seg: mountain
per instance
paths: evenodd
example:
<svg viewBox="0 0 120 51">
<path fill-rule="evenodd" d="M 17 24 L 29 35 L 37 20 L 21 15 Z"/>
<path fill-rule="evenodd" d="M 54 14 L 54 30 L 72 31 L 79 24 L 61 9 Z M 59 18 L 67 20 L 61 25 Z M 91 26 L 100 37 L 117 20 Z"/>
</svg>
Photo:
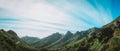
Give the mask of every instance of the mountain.
<svg viewBox="0 0 120 51">
<path fill-rule="evenodd" d="M 60 39 L 63 35 L 58 32 L 56 33 L 54 33 L 51 35 L 42 39 L 41 39 L 38 41 L 32 44 L 33 46 L 37 47 L 41 47 L 42 48 L 47 46 L 55 42 Z"/>
<path fill-rule="evenodd" d="M 28 42 L 26 43 L 32 44 L 40 40 L 39 38 L 33 37 L 25 36 L 21 38 L 22 40 Z"/>
<path fill-rule="evenodd" d="M 21 38 L 23 40 L 35 47 L 40 48 L 44 48 L 48 49 L 55 50 L 59 48 L 61 48 L 67 46 L 75 44 L 73 43 L 76 42 L 85 37 L 86 36 L 90 35 L 95 32 L 99 30 L 99 28 L 94 28 L 96 27 L 92 28 L 91 28 L 87 30 L 83 31 L 77 31 L 76 33 L 72 33 L 69 31 L 66 32 L 65 35 L 60 34 L 59 32 L 55 33 L 54 33 L 51 35 L 47 37 L 40 39 L 34 37 L 30 37 L 26 36 Z"/>
<path fill-rule="evenodd" d="M 36 49 L 29 44 L 28 44 L 20 39 L 15 32 L 11 30 L 7 31 L 6 31 L 2 29 L 0 29 L 0 51 L 38 51 Z"/>
<path fill-rule="evenodd" d="M 99 30 L 99 28 L 98 28 L 95 27 L 91 28 L 87 30 L 79 32 L 79 31 L 76 32 L 72 39 L 72 42 L 74 40 L 78 40 L 82 38 L 95 32 Z"/>
<path fill-rule="evenodd" d="M 85 30 L 85 31 L 78 31 L 76 33 L 72 33 L 69 31 L 66 32 L 65 35 L 63 35 L 57 32 L 57 33 L 53 33 L 52 35 L 49 36 L 38 40 L 36 42 L 35 39 L 34 40 L 32 40 L 33 38 L 29 38 L 27 37 L 27 38 L 26 37 L 23 37 L 22 39 L 25 39 L 26 38 L 26 40 L 23 40 L 34 46 L 34 47 L 37 47 L 37 48 L 46 48 L 47 49 L 55 50 L 62 47 L 68 46 L 75 43 L 74 42 L 76 42 L 85 37 L 85 36 L 91 35 L 93 33 L 99 30 L 99 28 L 95 28 L 95 27 L 94 28 L 90 28 L 91 29 Z M 31 40 L 31 42 L 29 40 Z M 29 41 L 29 42 L 28 41 Z"/>
<path fill-rule="evenodd" d="M 67 31 L 65 35 L 60 39 L 46 47 L 49 48 L 53 48 L 53 49 L 62 47 L 66 44 L 68 40 L 72 38 L 73 35 L 74 34 L 69 31 Z"/>
<path fill-rule="evenodd" d="M 14 31 L 10 30 L 6 31 L 2 29 L 0 29 L 0 51 L 120 51 L 120 42 L 119 44 L 120 40 L 120 15 L 118 18 L 111 22 L 107 24 L 100 28 L 91 28 L 87 30 L 83 31 L 77 31 L 76 33 L 72 33 L 69 31 L 66 32 L 65 35 L 58 33 L 60 32 L 54 33 L 51 35 L 47 37 L 40 39 L 39 39 L 35 37 L 29 37 L 27 36 L 23 37 L 20 39 Z"/>
<path fill-rule="evenodd" d="M 70 46 L 66 46 L 58 50 L 59 51 L 120 51 L 120 42 L 119 44 L 120 40 L 120 17 L 119 17 L 113 21 L 112 22 L 107 24 L 101 28 L 99 28 L 101 29 L 97 31 L 92 33 L 88 36 L 85 37 L 80 40 L 79 39 L 76 43 L 75 41 L 74 44 Z"/>
</svg>

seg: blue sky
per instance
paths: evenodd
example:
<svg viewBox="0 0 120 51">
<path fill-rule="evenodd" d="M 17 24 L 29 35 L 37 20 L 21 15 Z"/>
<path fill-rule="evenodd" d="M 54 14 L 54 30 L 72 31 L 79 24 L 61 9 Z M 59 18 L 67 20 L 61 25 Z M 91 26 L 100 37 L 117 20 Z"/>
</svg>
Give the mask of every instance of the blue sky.
<svg viewBox="0 0 120 51">
<path fill-rule="evenodd" d="M 88 29 L 92 27 L 100 27 L 110 22 L 116 18 L 120 15 L 120 10 L 119 12 L 120 6 L 119 0 L 0 0 L 0 29 L 4 29 L 7 30 L 11 29 L 15 31 L 20 37 L 25 36 L 30 36 L 42 38 L 52 34 L 53 33 L 57 32 L 64 33 L 69 30 L 70 31 L 74 33 L 74 32 Z"/>
</svg>

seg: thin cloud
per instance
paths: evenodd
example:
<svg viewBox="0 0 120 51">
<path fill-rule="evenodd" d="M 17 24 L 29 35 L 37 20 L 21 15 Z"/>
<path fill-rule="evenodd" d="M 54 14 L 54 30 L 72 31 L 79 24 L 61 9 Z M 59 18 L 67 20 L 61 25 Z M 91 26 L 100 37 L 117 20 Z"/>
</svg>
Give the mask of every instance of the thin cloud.
<svg viewBox="0 0 120 51">
<path fill-rule="evenodd" d="M 100 3 L 96 1 L 93 6 L 90 2 L 86 0 L 82 0 L 78 1 L 77 0 L 73 1 L 61 0 L 29 0 L 0 0 L 0 8 L 3 8 L 1 9 L 0 10 L 0 26 L 1 26 L 0 28 L 5 28 L 6 30 L 10 29 L 15 30 L 18 34 L 20 36 L 26 36 L 26 35 L 30 36 L 34 36 L 42 38 L 47 36 L 55 32 L 59 32 L 64 33 L 69 30 L 73 32 L 78 31 L 85 30 L 92 27 L 100 27 L 109 22 L 112 21 L 112 17 L 110 11 L 110 9 L 107 9 L 102 6 L 101 3 Z M 94 6 L 95 4 L 96 6 L 96 7 Z"/>
</svg>

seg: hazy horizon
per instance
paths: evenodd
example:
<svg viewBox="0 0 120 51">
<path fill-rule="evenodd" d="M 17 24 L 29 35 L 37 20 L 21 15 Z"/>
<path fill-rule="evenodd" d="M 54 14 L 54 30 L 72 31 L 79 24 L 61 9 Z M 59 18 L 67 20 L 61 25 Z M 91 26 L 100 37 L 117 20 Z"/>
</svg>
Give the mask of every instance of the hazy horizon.
<svg viewBox="0 0 120 51">
<path fill-rule="evenodd" d="M 56 32 L 65 33 L 68 31 L 74 32 L 88 29 L 94 27 L 100 27 L 110 22 L 116 18 L 120 15 L 120 13 L 119 8 L 120 10 L 119 0 L 102 0 L 104 1 L 98 0 L 65 0 L 0 0 L 0 29 L 10 30 L 14 30 L 20 37 L 25 36 L 29 36 L 42 38 L 52 34 Z"/>
</svg>

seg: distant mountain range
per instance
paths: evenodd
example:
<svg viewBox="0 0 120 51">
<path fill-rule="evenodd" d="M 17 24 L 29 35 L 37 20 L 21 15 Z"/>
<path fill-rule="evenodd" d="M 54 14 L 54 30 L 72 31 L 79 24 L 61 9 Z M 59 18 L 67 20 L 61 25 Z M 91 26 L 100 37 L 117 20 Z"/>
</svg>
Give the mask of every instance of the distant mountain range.
<svg viewBox="0 0 120 51">
<path fill-rule="evenodd" d="M 22 40 L 28 42 L 26 43 L 32 44 L 40 40 L 39 38 L 35 37 L 34 37 L 25 36 L 21 38 Z"/>
<path fill-rule="evenodd" d="M 32 44 L 33 46 L 38 47 L 44 47 L 48 46 L 48 45 L 53 43 L 60 39 L 62 36 L 60 33 L 55 33 L 51 35 L 38 41 Z"/>
<path fill-rule="evenodd" d="M 34 37 L 29 37 L 27 36 L 23 37 L 20 39 L 15 32 L 11 30 L 7 31 L 6 31 L 2 29 L 0 31 L 0 51 L 120 51 L 120 17 L 119 17 L 113 21 L 112 22 L 107 24 L 100 28 L 91 28 L 87 30 L 83 31 L 77 31 L 76 33 L 72 33 L 69 31 L 68 31 L 64 34 L 58 33 L 60 32 L 54 33 L 51 35 L 47 37 L 41 39 Z"/>
<path fill-rule="evenodd" d="M 85 37 L 85 36 L 89 35 L 99 30 L 99 28 L 96 28 L 95 27 L 84 31 L 79 32 L 78 30 L 76 33 L 72 33 L 69 31 L 66 32 L 65 35 L 64 34 L 61 34 L 57 32 L 57 33 L 54 33 L 51 35 L 42 39 L 39 39 L 39 42 L 38 39 L 37 39 L 33 37 L 33 39 L 32 39 L 32 37 L 30 38 L 30 37 L 26 36 L 25 37 L 21 38 L 23 40 L 27 42 L 35 47 L 39 47 L 39 48 L 47 48 L 47 49 L 57 49 L 57 48 L 60 48 L 68 44 L 68 43 L 70 43 L 70 42 L 75 42 L 83 38 L 83 37 Z M 38 40 L 35 42 L 35 39 Z M 30 42 L 29 40 L 31 40 Z M 34 40 L 33 39 L 34 39 Z M 33 40 L 33 41 L 32 41 Z"/>
</svg>

